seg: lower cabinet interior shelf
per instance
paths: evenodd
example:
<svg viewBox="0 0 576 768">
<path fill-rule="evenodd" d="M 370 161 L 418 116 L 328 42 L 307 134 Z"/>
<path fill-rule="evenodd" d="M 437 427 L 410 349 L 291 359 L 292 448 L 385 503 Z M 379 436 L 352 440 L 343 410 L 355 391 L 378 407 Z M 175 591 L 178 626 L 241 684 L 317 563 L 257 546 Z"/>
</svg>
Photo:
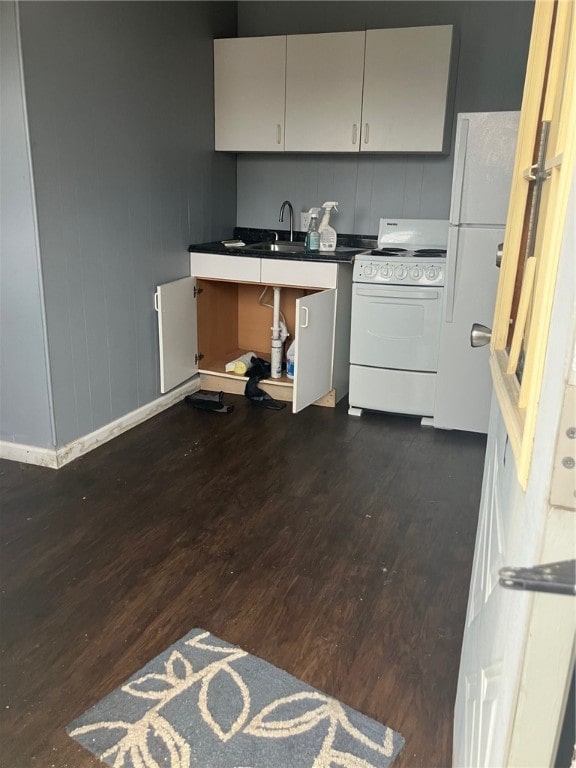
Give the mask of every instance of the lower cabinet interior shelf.
<svg viewBox="0 0 576 768">
<path fill-rule="evenodd" d="M 211 391 L 221 391 L 233 394 L 243 394 L 248 377 L 226 372 L 226 364 L 249 352 L 270 362 L 271 332 L 273 320 L 273 291 L 259 284 L 247 284 L 213 280 L 197 279 L 198 297 L 197 301 L 199 369 L 202 388 Z M 317 292 L 313 289 L 304 288 L 282 287 L 280 307 L 290 334 L 285 345 L 286 349 L 296 333 L 295 305 L 298 298 Z M 276 400 L 289 401 L 293 399 L 293 381 L 284 374 L 280 379 L 266 379 L 261 381 L 258 386 Z M 334 390 L 319 400 L 316 404 L 334 407 L 336 401 Z"/>
</svg>

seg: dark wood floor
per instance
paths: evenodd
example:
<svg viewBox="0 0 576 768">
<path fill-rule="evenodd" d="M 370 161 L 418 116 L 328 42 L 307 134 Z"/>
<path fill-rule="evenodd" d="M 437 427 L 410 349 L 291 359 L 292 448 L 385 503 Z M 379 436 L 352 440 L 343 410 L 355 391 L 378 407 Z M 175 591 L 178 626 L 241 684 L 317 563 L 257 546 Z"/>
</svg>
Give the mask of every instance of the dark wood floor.
<svg viewBox="0 0 576 768">
<path fill-rule="evenodd" d="M 236 408 L 229 416 L 199 412 L 182 403 L 58 471 L 0 461 L 1 501 L 1 768 L 85 768 L 102 765 L 65 735 L 64 726 L 189 630 L 199 626 L 263 658 L 404 734 L 407 743 L 394 768 L 448 766 L 451 761 L 452 715 L 479 500 L 485 443 L 482 436 L 421 428 L 418 420 L 377 414 L 348 418 L 345 402 L 334 409 L 312 407 L 298 415 L 259 409 L 242 397 L 225 396 Z"/>
</svg>

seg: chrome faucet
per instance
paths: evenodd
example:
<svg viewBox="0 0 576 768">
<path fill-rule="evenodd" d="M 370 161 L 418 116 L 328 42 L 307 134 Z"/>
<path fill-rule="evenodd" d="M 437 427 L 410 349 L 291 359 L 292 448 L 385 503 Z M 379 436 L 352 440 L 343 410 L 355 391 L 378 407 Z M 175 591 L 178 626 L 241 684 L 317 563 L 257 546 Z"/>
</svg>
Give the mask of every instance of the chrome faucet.
<svg viewBox="0 0 576 768">
<path fill-rule="evenodd" d="M 282 203 L 280 210 L 279 222 L 284 222 L 284 211 L 286 205 L 289 209 L 289 220 L 290 236 L 289 238 L 290 242 L 293 242 L 293 220 L 294 214 L 293 207 L 290 201 L 286 200 Z"/>
</svg>

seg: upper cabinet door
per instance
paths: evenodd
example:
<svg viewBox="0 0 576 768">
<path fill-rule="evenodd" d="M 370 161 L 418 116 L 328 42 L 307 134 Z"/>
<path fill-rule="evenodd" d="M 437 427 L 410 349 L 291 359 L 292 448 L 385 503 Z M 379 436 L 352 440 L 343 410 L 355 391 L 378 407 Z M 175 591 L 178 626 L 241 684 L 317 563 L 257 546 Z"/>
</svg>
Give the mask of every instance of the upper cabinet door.
<svg viewBox="0 0 576 768">
<path fill-rule="evenodd" d="M 215 134 L 215 149 L 226 151 L 284 151 L 286 36 L 220 39 L 214 41 Z"/>
<path fill-rule="evenodd" d="M 445 150 L 446 120 L 453 34 L 453 26 L 441 26 L 370 30 L 366 31 L 366 43 L 361 151 L 374 152 L 441 152 Z"/>
<path fill-rule="evenodd" d="M 286 109 L 285 151 L 339 152 L 359 151 L 365 32 L 353 32 L 298 35 L 287 36 Z"/>
</svg>

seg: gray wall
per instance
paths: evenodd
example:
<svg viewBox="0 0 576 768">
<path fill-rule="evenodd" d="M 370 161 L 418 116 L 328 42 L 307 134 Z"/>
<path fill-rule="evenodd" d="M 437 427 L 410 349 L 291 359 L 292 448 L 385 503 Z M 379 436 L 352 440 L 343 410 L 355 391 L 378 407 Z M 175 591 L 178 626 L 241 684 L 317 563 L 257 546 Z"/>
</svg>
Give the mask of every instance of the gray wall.
<svg viewBox="0 0 576 768">
<path fill-rule="evenodd" d="M 246 36 L 330 32 L 374 28 L 453 24 L 460 40 L 454 116 L 458 112 L 515 110 L 520 109 L 534 3 L 517 0 L 510 2 L 487 1 L 421 2 L 398 2 L 239 2 L 238 36 Z M 247 154 L 238 156 L 238 225 L 277 228 L 278 210 L 283 199 L 290 198 L 296 211 L 306 210 L 327 200 L 339 200 L 341 213 L 332 220 L 338 232 L 376 234 L 380 216 L 446 218 L 449 214 L 452 156 L 362 155 L 277 155 Z M 405 55 L 417 55 L 417 51 L 407 51 Z M 312 80 L 311 87 L 321 88 Z"/>
<path fill-rule="evenodd" d="M 159 390 L 156 314 L 152 308 L 155 285 L 189 274 L 187 244 L 229 236 L 235 223 L 235 157 L 213 153 L 212 38 L 236 35 L 236 3 L 190 2 L 26 2 L 21 4 L 21 35 L 36 191 L 57 446 L 65 444 L 157 398 Z"/>
<path fill-rule="evenodd" d="M 49 448 L 54 445 L 48 372 L 40 266 L 36 232 L 34 202 L 18 36 L 17 8 L 13 2 L 1 2 L 0 7 L 0 135 L 1 139 L 0 172 L 0 440 Z"/>
</svg>

